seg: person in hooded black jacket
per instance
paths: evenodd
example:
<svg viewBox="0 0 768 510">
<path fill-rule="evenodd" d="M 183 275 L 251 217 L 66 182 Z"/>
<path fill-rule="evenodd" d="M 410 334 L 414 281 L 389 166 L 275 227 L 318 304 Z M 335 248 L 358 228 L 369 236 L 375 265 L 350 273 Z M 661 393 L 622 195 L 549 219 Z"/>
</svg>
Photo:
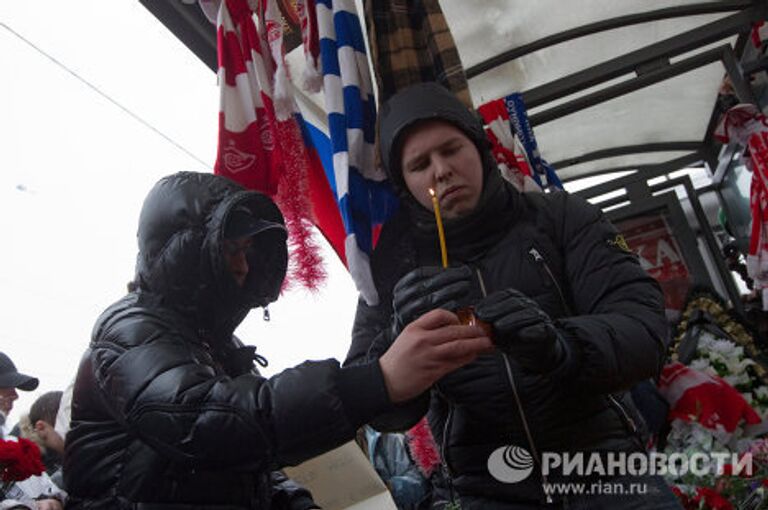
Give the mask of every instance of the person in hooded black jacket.
<svg viewBox="0 0 768 510">
<path fill-rule="evenodd" d="M 384 352 L 400 328 L 431 309 L 473 306 L 475 317 L 491 326 L 496 350 L 443 377 L 430 391 L 371 422 L 379 430 L 405 430 L 426 414 L 441 454 L 443 467 L 435 507 L 457 502 L 463 508 L 531 508 L 560 499 L 575 508 L 679 508 L 673 494 L 659 477 L 639 477 L 623 480 L 647 483 L 647 495 L 626 497 L 565 497 L 544 491 L 553 483 L 573 480 L 554 472 L 546 477 L 541 469 L 541 452 L 642 452 L 641 419 L 624 392 L 637 382 L 656 375 L 662 363 L 668 334 L 661 291 L 598 208 L 569 193 L 522 194 L 502 178 L 491 155 L 481 121 L 442 86 L 428 82 L 402 90 L 382 105 L 379 123 L 381 160 L 402 201 L 398 214 L 385 224 L 370 263 L 380 303 L 359 302 L 346 366 L 369 361 Z M 517 463 L 532 469 L 529 477 L 511 483 L 493 464 L 492 453 L 524 449 Z M 436 193 L 444 220 L 450 268 L 443 270 L 430 188 Z"/>
<path fill-rule="evenodd" d="M 281 213 L 269 198 L 217 175 L 183 172 L 161 179 L 148 194 L 139 217 L 137 275 L 129 293 L 110 307 L 98 318 L 75 380 L 70 431 L 66 438 L 64 473 L 70 496 L 67 509 L 300 509 L 316 507 L 309 494 L 276 469 L 301 462 L 354 438 L 356 429 L 377 414 L 424 391 L 437 378 L 492 348 L 490 341 L 477 327 L 463 326 L 453 314 L 441 311 L 404 330 L 390 350 L 377 362 L 342 369 L 336 360 L 307 362 L 267 379 L 258 375 L 253 362 L 262 358 L 232 335 L 251 308 L 267 305 L 278 297 L 287 266 L 286 231 Z"/>
</svg>

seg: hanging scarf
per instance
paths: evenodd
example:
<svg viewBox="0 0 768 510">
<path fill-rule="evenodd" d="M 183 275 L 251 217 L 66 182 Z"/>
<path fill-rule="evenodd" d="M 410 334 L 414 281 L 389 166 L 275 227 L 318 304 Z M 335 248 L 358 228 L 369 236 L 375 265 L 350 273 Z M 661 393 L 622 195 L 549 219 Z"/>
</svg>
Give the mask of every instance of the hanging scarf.
<svg viewBox="0 0 768 510">
<path fill-rule="evenodd" d="M 509 117 L 514 133 L 520 140 L 533 170 L 532 176 L 539 186 L 544 189 L 551 188 L 563 189 L 562 183 L 552 167 L 541 157 L 533 130 L 528 118 L 527 109 L 520 93 L 513 93 L 504 98 Z"/>
<path fill-rule="evenodd" d="M 353 3 L 342 0 L 317 0 L 316 4 L 324 87 L 324 96 L 333 154 L 333 183 L 346 233 L 344 249 L 347 267 L 360 293 L 368 304 L 378 304 L 378 297 L 370 271 L 370 254 L 376 241 L 378 226 L 384 222 L 396 208 L 397 200 L 385 181 L 385 174 L 374 166 L 374 146 L 376 109 L 362 31 Z"/>
<path fill-rule="evenodd" d="M 541 191 L 541 187 L 531 178 L 532 171 L 519 140 L 513 131 L 508 112 L 504 99 L 497 99 L 480 106 L 478 111 L 487 125 L 486 134 L 492 145 L 491 151 L 503 176 L 519 190 L 525 192 Z"/>
<path fill-rule="evenodd" d="M 450 90 L 468 107 L 473 106 L 462 64 L 452 36 L 443 14 L 438 0 L 365 0 L 366 19 L 373 64 L 379 86 L 379 99 L 381 104 L 398 91 L 412 84 L 430 81 L 437 81 Z"/>
<path fill-rule="evenodd" d="M 752 104 L 739 104 L 730 109 L 723 117 L 715 132 L 715 136 L 724 143 L 731 142 L 746 146 L 750 157 L 745 163 L 752 173 L 752 179 L 750 189 L 750 203 L 752 222 L 749 251 L 746 260 L 748 275 L 754 280 L 755 288 L 762 292 L 763 310 L 768 310 L 768 118 Z"/>
<path fill-rule="evenodd" d="M 304 90 L 313 93 L 319 92 L 322 88 L 323 79 L 320 71 L 319 40 L 317 16 L 316 11 L 315 0 L 296 0 L 296 10 L 299 17 L 302 36 L 302 43 L 305 60 L 305 66 L 302 75 L 302 86 Z"/>
<path fill-rule="evenodd" d="M 273 0 L 262 0 L 258 6 L 261 10 L 260 27 L 256 26 L 251 4 L 245 0 L 226 0 L 220 3 L 217 24 L 220 96 L 219 141 L 214 172 L 275 198 L 285 217 L 292 253 L 289 281 L 296 280 L 310 289 L 316 289 L 326 277 L 317 248 L 311 234 L 311 209 L 307 199 L 308 158 L 299 125 L 301 120 L 290 90 L 282 46 L 282 25 L 276 21 L 279 11 Z M 275 97 L 279 106 L 276 112 Z"/>
</svg>

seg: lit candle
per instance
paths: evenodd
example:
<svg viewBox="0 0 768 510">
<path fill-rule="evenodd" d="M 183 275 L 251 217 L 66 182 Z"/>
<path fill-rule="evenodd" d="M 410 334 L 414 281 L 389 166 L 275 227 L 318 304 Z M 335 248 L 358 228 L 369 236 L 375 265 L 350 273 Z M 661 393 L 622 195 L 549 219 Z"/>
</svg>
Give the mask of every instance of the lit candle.
<svg viewBox="0 0 768 510">
<path fill-rule="evenodd" d="M 443 225 L 440 212 L 438 199 L 433 189 L 429 187 L 429 192 L 432 198 L 432 202 L 438 231 L 439 242 L 440 246 L 442 263 L 443 268 L 447 268 L 448 266 L 447 250 Z"/>
</svg>

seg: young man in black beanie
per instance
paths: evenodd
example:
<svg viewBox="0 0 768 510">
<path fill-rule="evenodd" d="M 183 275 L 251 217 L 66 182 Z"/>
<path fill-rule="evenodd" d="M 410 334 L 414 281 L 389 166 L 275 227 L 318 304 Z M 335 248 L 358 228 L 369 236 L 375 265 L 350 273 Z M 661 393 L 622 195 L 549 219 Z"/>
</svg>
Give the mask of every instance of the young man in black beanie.
<svg viewBox="0 0 768 510">
<path fill-rule="evenodd" d="M 66 438 L 64 477 L 69 494 L 68 509 L 180 510 L 185 509 L 304 509 L 316 507 L 309 494 L 276 470 L 298 463 L 351 440 L 361 424 L 426 390 L 440 376 L 474 359 L 481 352 L 491 349 L 490 341 L 479 328 L 460 325 L 454 315 L 443 310 L 428 314 L 405 330 L 381 358 L 352 368 L 341 368 L 336 360 L 306 362 L 267 379 L 258 374 L 253 362 L 262 360 L 253 347 L 243 346 L 232 333 L 253 307 L 264 307 L 278 298 L 287 265 L 286 232 L 282 215 L 271 199 L 220 176 L 185 172 L 162 178 L 146 197 L 139 220 L 139 248 L 133 290 L 101 314 L 77 373 L 73 396 L 71 426 Z M 319 324 L 311 341 L 323 341 Z"/>
<path fill-rule="evenodd" d="M 568 193 L 523 194 L 501 178 L 479 119 L 446 89 L 434 83 L 423 83 L 401 91 L 381 106 L 379 131 L 381 160 L 402 201 L 399 212 L 384 227 L 370 261 L 381 304 L 371 306 L 360 300 L 346 366 L 369 362 L 385 351 L 397 333 L 427 313 L 440 308 L 453 311 L 472 306 L 475 318 L 491 328 L 496 350 L 443 377 L 427 392 L 372 421 L 379 430 L 405 430 L 426 414 L 444 466 L 435 489 L 435 508 L 530 509 L 551 503 L 567 504 L 567 508 L 611 509 L 680 508 L 674 496 L 660 476 L 613 476 L 603 479 L 590 472 L 565 477 L 543 454 L 613 455 L 645 452 L 637 415 L 625 393 L 630 386 L 657 374 L 664 356 L 667 334 L 662 295 L 656 282 L 646 274 L 615 229 L 604 218 L 599 209 Z M 622 484 L 629 493 L 632 484 L 644 485 L 644 494 L 570 496 L 552 491 L 555 482 L 579 482 L 587 484 L 597 481 Z M 450 268 L 443 270 L 432 193 L 436 195 L 444 222 Z"/>
</svg>

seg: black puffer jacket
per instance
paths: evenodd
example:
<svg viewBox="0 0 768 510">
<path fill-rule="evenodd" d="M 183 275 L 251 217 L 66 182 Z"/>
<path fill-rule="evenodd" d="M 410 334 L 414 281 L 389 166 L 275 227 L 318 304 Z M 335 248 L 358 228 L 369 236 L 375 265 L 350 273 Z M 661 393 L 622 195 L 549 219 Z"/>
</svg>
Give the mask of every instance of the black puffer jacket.
<svg viewBox="0 0 768 510">
<path fill-rule="evenodd" d="M 399 214 L 385 225 L 371 262 L 380 301 L 375 307 L 359 302 L 347 364 L 366 362 L 382 354 L 392 341 L 392 290 L 396 282 L 414 267 L 441 265 L 433 214 L 409 196 L 397 174 L 399 133 L 418 119 L 442 118 L 460 127 L 476 143 L 484 163 L 484 186 L 478 205 L 470 216 L 445 223 L 450 263 L 471 265 L 477 276 L 476 290 L 464 304 L 471 305 L 495 291 L 513 288 L 533 298 L 554 320 L 569 349 L 569 360 L 560 370 L 547 376 L 525 372 L 511 357 L 498 352 L 488 354 L 446 376 L 427 394 L 374 421 L 373 426 L 385 431 L 412 427 L 429 409 L 428 420 L 439 446 L 450 482 L 462 497 L 486 499 L 479 507 L 491 507 L 489 500 L 508 502 L 542 502 L 542 479 L 534 475 L 519 483 L 501 483 L 491 476 L 486 465 L 491 452 L 505 445 L 521 446 L 533 454 L 547 452 L 633 451 L 643 447 L 637 433 L 638 417 L 623 391 L 658 372 L 666 343 L 667 329 L 660 287 L 640 266 L 635 256 L 626 249 L 613 226 L 605 220 L 599 209 L 566 193 L 523 195 L 501 179 L 486 146 L 481 126 L 446 93 L 427 84 L 395 97 L 382 110 L 382 159 L 388 163 L 393 182 L 401 187 L 402 208 Z"/>
<path fill-rule="evenodd" d="M 536 500 L 541 496 L 540 479 L 533 477 L 516 484 L 504 484 L 492 479 L 485 466 L 492 451 L 504 445 L 517 445 L 533 451 L 523 428 L 523 413 L 537 452 L 626 451 L 642 449 L 635 430 L 637 417 L 628 400 L 620 393 L 636 382 L 657 374 L 667 334 L 661 295 L 656 283 L 641 269 L 635 257 L 614 244 L 616 232 L 603 218 L 597 209 L 566 193 L 529 198 L 517 195 L 519 216 L 505 236 L 486 252 L 470 260 L 455 260 L 469 264 L 478 274 L 478 290 L 466 305 L 482 298 L 481 279 L 486 293 L 514 287 L 532 298 L 553 318 L 574 354 L 567 371 L 546 377 L 525 372 L 513 360 L 499 352 L 487 355 L 443 378 L 434 388 L 429 399 L 422 398 L 374 421 L 374 427 L 388 431 L 410 428 L 430 407 L 428 418 L 454 486 L 461 494 L 513 501 Z M 391 339 L 391 286 L 379 289 L 383 304 L 373 307 L 359 303 L 347 365 L 376 358 L 389 346 Z M 387 275 L 390 284 L 405 273 L 408 266 L 439 265 L 439 252 L 416 249 L 412 233 L 397 219 L 389 226 L 400 232 L 391 248 L 399 254 L 395 256 L 381 245 L 381 257 L 374 256 L 373 266 Z M 519 411 L 506 364 L 509 363 L 523 411 Z M 388 243 L 391 237 L 385 230 L 379 243 Z"/>
<path fill-rule="evenodd" d="M 260 218 L 283 223 L 277 207 L 263 195 L 248 191 L 226 179 L 208 174 L 180 173 L 161 180 L 145 200 L 139 225 L 138 289 L 108 308 L 96 322 L 91 343 L 81 362 L 74 389 L 71 429 L 66 438 L 65 477 L 70 496 L 68 509 L 192 509 L 305 508 L 312 504 L 306 492 L 273 470 L 295 464 L 353 438 L 357 428 L 389 404 L 378 363 L 342 369 L 335 360 L 308 362 L 266 380 L 253 370 L 254 348 L 243 348 L 231 334 L 252 306 L 264 306 L 275 299 L 286 270 L 285 237 L 257 236 L 259 247 L 244 289 L 239 289 L 224 269 L 221 248 L 223 227 L 233 207 L 244 205 Z"/>
</svg>

